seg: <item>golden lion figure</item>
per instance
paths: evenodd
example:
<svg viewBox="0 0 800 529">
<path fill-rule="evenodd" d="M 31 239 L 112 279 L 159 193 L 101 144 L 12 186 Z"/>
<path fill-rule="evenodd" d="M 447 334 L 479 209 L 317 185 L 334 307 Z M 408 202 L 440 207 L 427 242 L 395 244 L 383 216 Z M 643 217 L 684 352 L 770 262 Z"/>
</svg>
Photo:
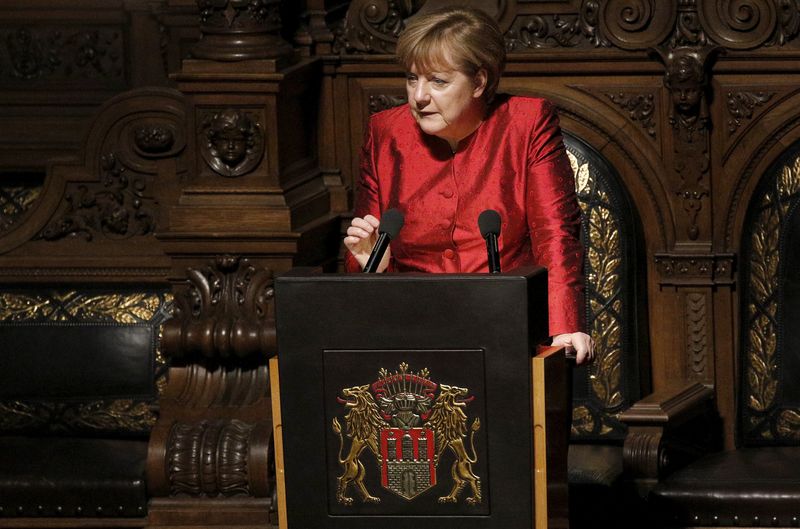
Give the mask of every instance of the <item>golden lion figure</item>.
<svg viewBox="0 0 800 529">
<path fill-rule="evenodd" d="M 335 433 L 339 435 L 340 443 L 338 459 L 340 464 L 343 468 L 343 474 L 337 478 L 337 501 L 345 505 L 352 505 L 354 499 L 346 495 L 348 486 L 352 483 L 361 496 L 363 502 L 372 503 L 380 503 L 380 498 L 370 495 L 364 483 L 365 469 L 359 458 L 365 448 L 369 449 L 375 457 L 379 458 L 378 440 L 380 429 L 388 425 L 381 416 L 378 407 L 369 391 L 369 385 L 364 385 L 343 389 L 342 394 L 346 399 L 345 406 L 348 410 L 345 419 L 347 430 L 346 435 L 351 441 L 349 453 L 346 458 L 342 459 L 344 441 L 338 419 L 334 418 L 332 426 Z"/>
<path fill-rule="evenodd" d="M 474 445 L 474 434 L 480 427 L 480 420 L 476 418 L 471 427 L 470 441 L 472 457 L 468 456 L 464 441 L 466 434 L 466 416 L 463 409 L 467 404 L 456 399 L 467 397 L 468 389 L 440 384 L 440 393 L 434 404 L 431 415 L 425 426 L 434 430 L 437 445 L 436 458 L 437 466 L 441 455 L 448 446 L 456 457 L 451 469 L 451 474 L 454 482 L 453 487 L 449 494 L 438 499 L 439 503 L 455 503 L 464 486 L 469 484 L 473 495 L 465 500 L 469 505 L 477 505 L 482 501 L 480 479 L 472 472 L 472 465 L 478 461 Z"/>
</svg>

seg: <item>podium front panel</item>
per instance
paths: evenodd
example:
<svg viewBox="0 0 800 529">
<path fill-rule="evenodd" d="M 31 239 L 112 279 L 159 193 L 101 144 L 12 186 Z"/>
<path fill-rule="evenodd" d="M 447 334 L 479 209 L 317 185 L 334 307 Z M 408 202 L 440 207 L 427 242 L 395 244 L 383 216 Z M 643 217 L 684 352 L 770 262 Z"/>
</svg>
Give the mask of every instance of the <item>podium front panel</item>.
<svg viewBox="0 0 800 529">
<path fill-rule="evenodd" d="M 530 353 L 547 335 L 546 275 L 542 268 L 516 274 L 492 275 L 325 275 L 291 272 L 276 281 L 277 316 L 288 529 L 463 528 L 528 529 L 533 525 L 533 439 L 531 421 Z"/>
</svg>

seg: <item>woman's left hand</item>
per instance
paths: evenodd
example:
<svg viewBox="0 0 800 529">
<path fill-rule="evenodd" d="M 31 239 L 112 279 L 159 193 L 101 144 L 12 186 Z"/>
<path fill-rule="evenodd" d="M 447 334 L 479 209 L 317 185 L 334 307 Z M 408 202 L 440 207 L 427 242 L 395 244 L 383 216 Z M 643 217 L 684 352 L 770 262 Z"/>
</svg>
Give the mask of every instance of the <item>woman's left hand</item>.
<svg viewBox="0 0 800 529">
<path fill-rule="evenodd" d="M 554 337 L 551 345 L 556 346 L 564 346 L 568 352 L 574 352 L 576 355 L 576 363 L 579 365 L 585 362 L 591 362 L 594 358 L 594 344 L 592 339 L 587 333 L 580 332 L 569 333 L 561 334 Z"/>
</svg>

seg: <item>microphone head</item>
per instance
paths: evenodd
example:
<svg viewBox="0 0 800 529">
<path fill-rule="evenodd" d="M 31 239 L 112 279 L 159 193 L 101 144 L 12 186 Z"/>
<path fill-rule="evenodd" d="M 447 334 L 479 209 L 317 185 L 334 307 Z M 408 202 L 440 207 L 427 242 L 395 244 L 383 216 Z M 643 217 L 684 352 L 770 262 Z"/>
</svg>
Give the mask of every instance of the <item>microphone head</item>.
<svg viewBox="0 0 800 529">
<path fill-rule="evenodd" d="M 379 233 L 384 233 L 391 239 L 395 238 L 404 224 L 404 216 L 399 210 L 392 208 L 384 212 L 380 220 L 379 229 Z"/>
<path fill-rule="evenodd" d="M 483 238 L 486 238 L 488 235 L 493 234 L 499 236 L 501 228 L 501 219 L 499 213 L 496 211 L 491 209 L 487 209 L 480 214 L 478 218 L 478 224 L 480 232 Z"/>
</svg>

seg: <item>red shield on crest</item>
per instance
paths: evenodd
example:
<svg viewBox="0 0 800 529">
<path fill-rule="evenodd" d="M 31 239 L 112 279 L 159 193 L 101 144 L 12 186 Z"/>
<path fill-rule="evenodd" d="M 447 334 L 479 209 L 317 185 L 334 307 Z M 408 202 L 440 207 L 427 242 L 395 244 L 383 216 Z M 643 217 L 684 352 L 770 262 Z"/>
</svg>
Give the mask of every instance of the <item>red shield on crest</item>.
<svg viewBox="0 0 800 529">
<path fill-rule="evenodd" d="M 380 437 L 381 463 L 381 478 L 383 487 L 408 500 L 412 499 L 436 484 L 436 468 L 434 463 L 435 445 L 434 433 L 432 429 L 415 427 L 413 428 L 385 428 L 381 430 Z"/>
</svg>

